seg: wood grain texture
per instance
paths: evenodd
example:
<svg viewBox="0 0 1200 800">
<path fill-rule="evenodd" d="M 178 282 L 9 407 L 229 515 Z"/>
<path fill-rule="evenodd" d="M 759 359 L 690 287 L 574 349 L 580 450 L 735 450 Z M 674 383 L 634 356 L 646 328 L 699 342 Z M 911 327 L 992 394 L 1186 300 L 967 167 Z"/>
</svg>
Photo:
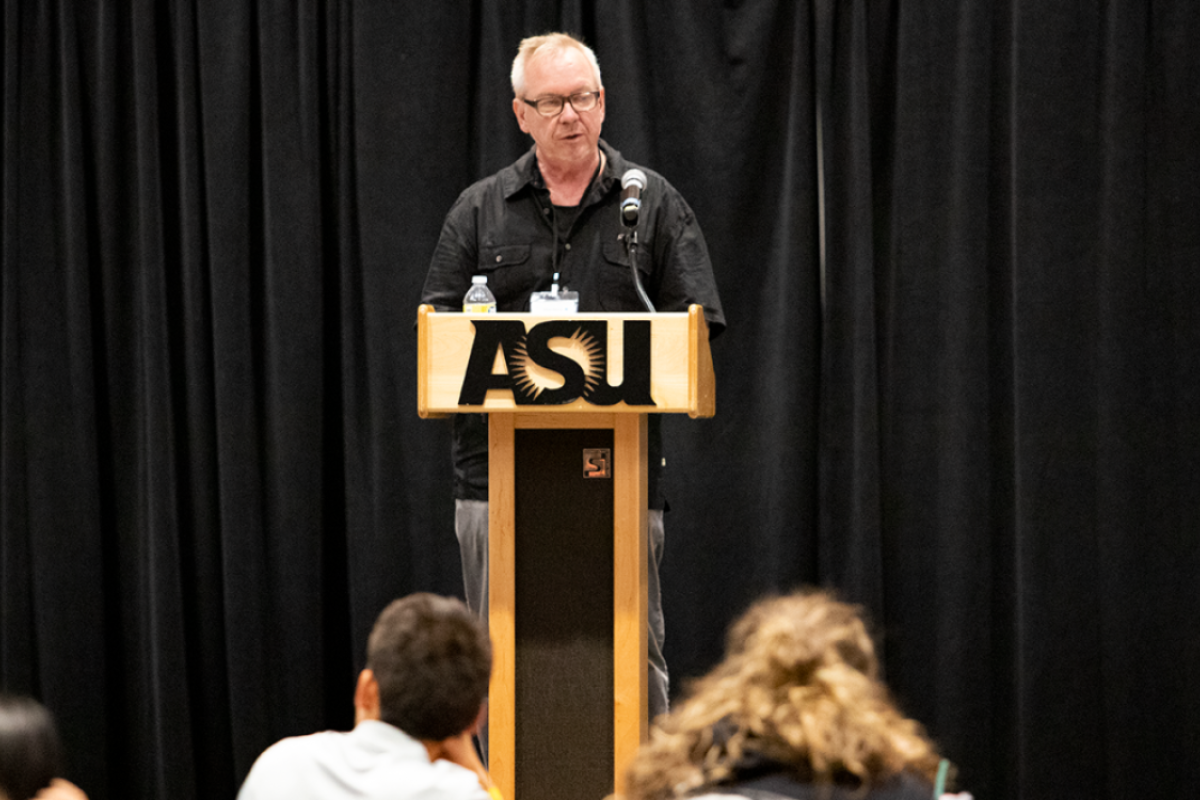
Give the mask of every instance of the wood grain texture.
<svg viewBox="0 0 1200 800">
<path fill-rule="evenodd" d="M 489 696 L 489 771 L 504 797 L 511 800 L 515 795 L 516 766 L 515 759 L 516 704 L 515 691 L 516 658 L 515 609 L 515 445 L 514 414 L 492 414 L 489 419 L 489 626 L 493 649 L 493 671 Z"/>
<path fill-rule="evenodd" d="M 648 528 L 647 415 L 615 415 L 613 472 L 614 479 L 614 786 L 617 794 L 623 794 L 625 770 L 647 736 L 647 657 L 647 581 Z"/>
<path fill-rule="evenodd" d="M 688 415 L 693 418 L 712 418 L 715 414 L 716 393 L 715 376 L 710 346 L 708 325 L 700 305 L 694 304 L 689 307 L 688 316 L 688 332 L 690 349 L 687 358 L 689 395 L 688 402 Z"/>
</svg>

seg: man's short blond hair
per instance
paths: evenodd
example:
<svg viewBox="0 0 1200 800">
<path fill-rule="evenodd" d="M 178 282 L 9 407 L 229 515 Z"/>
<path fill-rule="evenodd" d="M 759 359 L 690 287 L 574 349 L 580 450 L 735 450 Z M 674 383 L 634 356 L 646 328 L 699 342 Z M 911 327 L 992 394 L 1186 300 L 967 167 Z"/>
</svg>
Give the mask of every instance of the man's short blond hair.
<svg viewBox="0 0 1200 800">
<path fill-rule="evenodd" d="M 566 33 L 556 32 L 527 38 L 520 42 L 517 55 L 514 60 L 511 75 L 511 81 L 515 97 L 522 97 L 525 89 L 525 69 L 530 57 L 542 52 L 560 52 L 569 48 L 576 48 L 584 54 L 592 68 L 596 79 L 597 89 L 603 88 L 600 69 L 594 51 L 578 39 Z"/>
</svg>

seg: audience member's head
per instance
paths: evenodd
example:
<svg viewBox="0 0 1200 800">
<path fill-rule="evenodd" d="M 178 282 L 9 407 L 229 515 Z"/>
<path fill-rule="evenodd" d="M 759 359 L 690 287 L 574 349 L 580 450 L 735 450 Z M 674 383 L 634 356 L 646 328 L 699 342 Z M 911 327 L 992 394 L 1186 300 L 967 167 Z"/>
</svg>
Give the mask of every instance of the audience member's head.
<svg viewBox="0 0 1200 800">
<path fill-rule="evenodd" d="M 31 698 L 0 693 L 0 797 L 4 800 L 28 800 L 50 784 L 61 772 L 61 748 L 52 717 L 45 707 Z"/>
<path fill-rule="evenodd" d="M 368 641 L 367 669 L 378 687 L 378 715 L 381 720 L 399 728 L 414 738 L 425 740 L 440 740 L 460 734 L 472 726 L 487 695 L 492 661 L 490 640 L 483 626 L 460 600 L 429 594 L 419 593 L 394 601 L 379 615 Z"/>
<path fill-rule="evenodd" d="M 629 772 L 629 797 L 644 800 L 683 797 L 732 780 L 746 764 L 774 763 L 798 780 L 809 783 L 872 786 L 907 771 L 934 783 L 940 758 L 919 724 L 899 713 L 880 679 L 874 648 L 858 610 L 824 592 L 808 591 L 757 602 L 730 628 L 726 657 L 713 671 L 694 684 L 688 697 L 670 714 L 661 718 Z"/>
</svg>

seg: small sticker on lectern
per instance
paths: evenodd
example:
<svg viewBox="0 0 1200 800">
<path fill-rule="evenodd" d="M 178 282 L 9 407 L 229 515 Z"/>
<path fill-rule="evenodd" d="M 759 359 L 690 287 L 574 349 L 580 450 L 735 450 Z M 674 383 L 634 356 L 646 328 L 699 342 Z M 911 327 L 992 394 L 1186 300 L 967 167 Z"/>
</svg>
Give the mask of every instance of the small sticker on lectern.
<svg viewBox="0 0 1200 800">
<path fill-rule="evenodd" d="M 607 448 L 584 448 L 583 453 L 583 478 L 590 478 L 611 479 L 611 450 Z"/>
</svg>

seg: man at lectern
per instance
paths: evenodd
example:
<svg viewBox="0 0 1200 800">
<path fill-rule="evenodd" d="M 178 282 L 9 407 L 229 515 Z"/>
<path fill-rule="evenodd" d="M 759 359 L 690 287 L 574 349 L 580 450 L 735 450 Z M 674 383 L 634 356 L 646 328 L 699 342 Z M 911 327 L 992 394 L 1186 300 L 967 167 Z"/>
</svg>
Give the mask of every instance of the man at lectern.
<svg viewBox="0 0 1200 800">
<path fill-rule="evenodd" d="M 578 294 L 579 312 L 686 311 L 690 303 L 703 305 L 711 337 L 723 331 L 725 323 L 705 241 L 691 209 L 676 189 L 657 173 L 631 163 L 599 137 L 607 101 L 594 51 L 570 35 L 555 33 L 522 40 L 512 67 L 513 109 L 519 128 L 533 138 L 533 147 L 513 164 L 467 188 L 448 212 L 424 287 L 422 301 L 441 311 L 460 311 L 474 275 L 484 275 L 502 313 L 531 311 L 531 297 L 562 286 Z M 487 422 L 483 415 L 456 415 L 453 440 L 457 535 L 460 544 L 467 600 L 472 610 L 487 617 Z M 649 707 L 652 718 L 667 710 L 668 675 L 662 652 L 664 630 L 658 574 L 663 538 L 662 448 L 659 415 L 649 415 Z M 631 252 L 638 269 L 630 269 Z"/>
</svg>

